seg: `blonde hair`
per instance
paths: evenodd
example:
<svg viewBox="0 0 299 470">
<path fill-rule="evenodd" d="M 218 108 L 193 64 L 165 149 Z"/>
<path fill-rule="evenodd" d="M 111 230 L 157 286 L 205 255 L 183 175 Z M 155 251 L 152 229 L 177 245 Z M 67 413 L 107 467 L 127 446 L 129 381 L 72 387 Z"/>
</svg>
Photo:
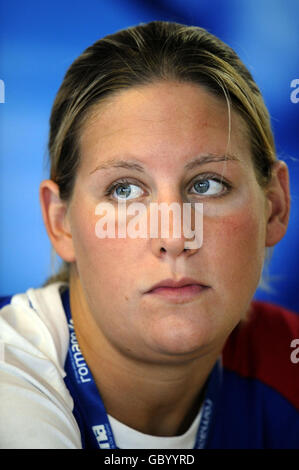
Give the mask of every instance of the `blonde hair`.
<svg viewBox="0 0 299 470">
<path fill-rule="evenodd" d="M 202 28 L 170 22 L 155 21 L 147 24 L 142 24 L 122 30 L 99 40 L 85 50 L 73 63 L 67 71 L 54 102 L 50 119 L 50 130 L 48 147 L 50 162 L 50 178 L 58 184 L 61 199 L 67 201 L 71 198 L 80 158 L 78 141 L 82 125 L 90 115 L 94 107 L 113 95 L 122 90 L 163 80 L 173 80 L 181 82 L 190 82 L 202 86 L 215 95 L 226 100 L 243 118 L 247 123 L 254 167 L 259 184 L 264 188 L 270 182 L 272 166 L 276 159 L 275 145 L 268 112 L 259 89 L 250 73 L 234 51 L 219 39 Z M 63 262 L 59 272 L 47 280 L 44 285 L 57 281 L 69 281 L 70 263 Z"/>
</svg>

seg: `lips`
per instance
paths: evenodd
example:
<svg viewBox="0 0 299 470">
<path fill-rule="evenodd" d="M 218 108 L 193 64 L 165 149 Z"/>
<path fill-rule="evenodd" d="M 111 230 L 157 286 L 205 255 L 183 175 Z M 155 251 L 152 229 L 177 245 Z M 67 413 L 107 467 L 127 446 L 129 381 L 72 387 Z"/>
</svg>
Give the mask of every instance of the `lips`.
<svg viewBox="0 0 299 470">
<path fill-rule="evenodd" d="M 197 281 L 191 278 L 189 278 L 185 277 L 178 281 L 175 281 L 171 279 L 166 279 L 154 285 L 147 291 L 148 293 L 154 290 L 162 287 L 173 288 L 179 288 L 190 285 L 196 285 L 205 287 Z"/>
<path fill-rule="evenodd" d="M 149 294 L 156 295 L 175 302 L 184 302 L 189 301 L 199 294 L 208 287 L 191 278 L 187 278 L 185 277 L 178 281 L 174 281 L 173 279 L 166 279 L 152 286 L 145 294 Z"/>
</svg>

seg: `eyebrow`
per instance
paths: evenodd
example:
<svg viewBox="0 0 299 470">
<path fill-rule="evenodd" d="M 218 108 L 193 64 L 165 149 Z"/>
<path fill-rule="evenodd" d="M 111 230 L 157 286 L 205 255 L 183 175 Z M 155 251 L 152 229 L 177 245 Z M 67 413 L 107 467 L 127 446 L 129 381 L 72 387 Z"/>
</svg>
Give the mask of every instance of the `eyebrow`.
<svg viewBox="0 0 299 470">
<path fill-rule="evenodd" d="M 186 170 L 190 170 L 198 166 L 208 163 L 227 161 L 240 162 L 240 160 L 237 156 L 230 154 L 218 155 L 212 154 L 208 154 L 206 155 L 198 156 L 193 159 L 184 166 L 185 171 Z"/>
<path fill-rule="evenodd" d="M 230 154 L 221 155 L 209 154 L 197 156 L 185 165 L 184 168 L 186 170 L 190 170 L 202 165 L 209 163 L 227 161 L 235 161 L 240 162 L 239 158 L 235 156 Z M 99 165 L 93 170 L 89 173 L 91 174 L 99 170 L 107 170 L 115 168 L 121 168 L 139 171 L 139 172 L 144 173 L 146 168 L 141 164 L 137 163 L 136 161 L 130 160 L 113 159 L 108 161 L 104 162 Z"/>
</svg>

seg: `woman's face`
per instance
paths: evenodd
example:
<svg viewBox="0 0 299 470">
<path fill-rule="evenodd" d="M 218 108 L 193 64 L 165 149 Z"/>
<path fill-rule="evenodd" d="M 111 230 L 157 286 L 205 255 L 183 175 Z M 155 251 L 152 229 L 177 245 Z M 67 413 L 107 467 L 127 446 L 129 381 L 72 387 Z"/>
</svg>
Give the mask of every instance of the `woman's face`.
<svg viewBox="0 0 299 470">
<path fill-rule="evenodd" d="M 245 314 L 259 281 L 264 257 L 268 203 L 256 179 L 245 125 L 239 116 L 233 111 L 230 141 L 228 146 L 228 115 L 226 103 L 197 85 L 167 82 L 133 88 L 116 95 L 87 121 L 82 130 L 80 145 L 82 158 L 67 216 L 72 236 L 76 266 L 91 315 L 95 318 L 99 336 L 103 335 L 118 351 L 145 360 L 170 360 L 180 357 L 196 357 L 221 348 L 227 336 Z M 100 217 L 94 212 L 99 203 L 108 202 L 117 209 L 118 199 L 144 203 L 148 216 L 150 203 L 203 203 L 203 241 L 200 248 L 184 251 L 185 238 L 130 238 L 98 238 L 94 229 Z M 177 280 L 188 276 L 206 287 L 183 296 L 182 291 L 174 295 L 168 290 L 147 291 L 155 284 L 169 278 Z"/>
</svg>

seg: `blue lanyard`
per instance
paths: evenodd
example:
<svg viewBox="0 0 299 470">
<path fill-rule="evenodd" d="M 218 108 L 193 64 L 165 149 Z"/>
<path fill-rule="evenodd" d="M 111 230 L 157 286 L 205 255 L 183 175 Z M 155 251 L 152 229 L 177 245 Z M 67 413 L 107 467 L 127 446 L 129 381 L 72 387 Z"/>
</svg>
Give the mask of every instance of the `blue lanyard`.
<svg viewBox="0 0 299 470">
<path fill-rule="evenodd" d="M 83 449 L 115 449 L 117 448 L 106 410 L 92 375 L 82 354 L 77 340 L 71 315 L 69 293 L 68 287 L 61 295 L 62 301 L 65 311 L 69 328 L 70 340 L 68 352 L 65 365 L 65 373 L 66 371 L 65 383 L 74 401 L 74 408 L 73 413 L 78 424 L 81 433 L 82 445 Z M 195 449 L 202 449 L 206 447 L 215 418 L 215 410 L 218 399 L 221 384 L 222 370 L 220 361 L 217 361 L 209 377 L 206 388 L 205 397 L 202 407 L 202 414 L 196 438 Z"/>
</svg>

